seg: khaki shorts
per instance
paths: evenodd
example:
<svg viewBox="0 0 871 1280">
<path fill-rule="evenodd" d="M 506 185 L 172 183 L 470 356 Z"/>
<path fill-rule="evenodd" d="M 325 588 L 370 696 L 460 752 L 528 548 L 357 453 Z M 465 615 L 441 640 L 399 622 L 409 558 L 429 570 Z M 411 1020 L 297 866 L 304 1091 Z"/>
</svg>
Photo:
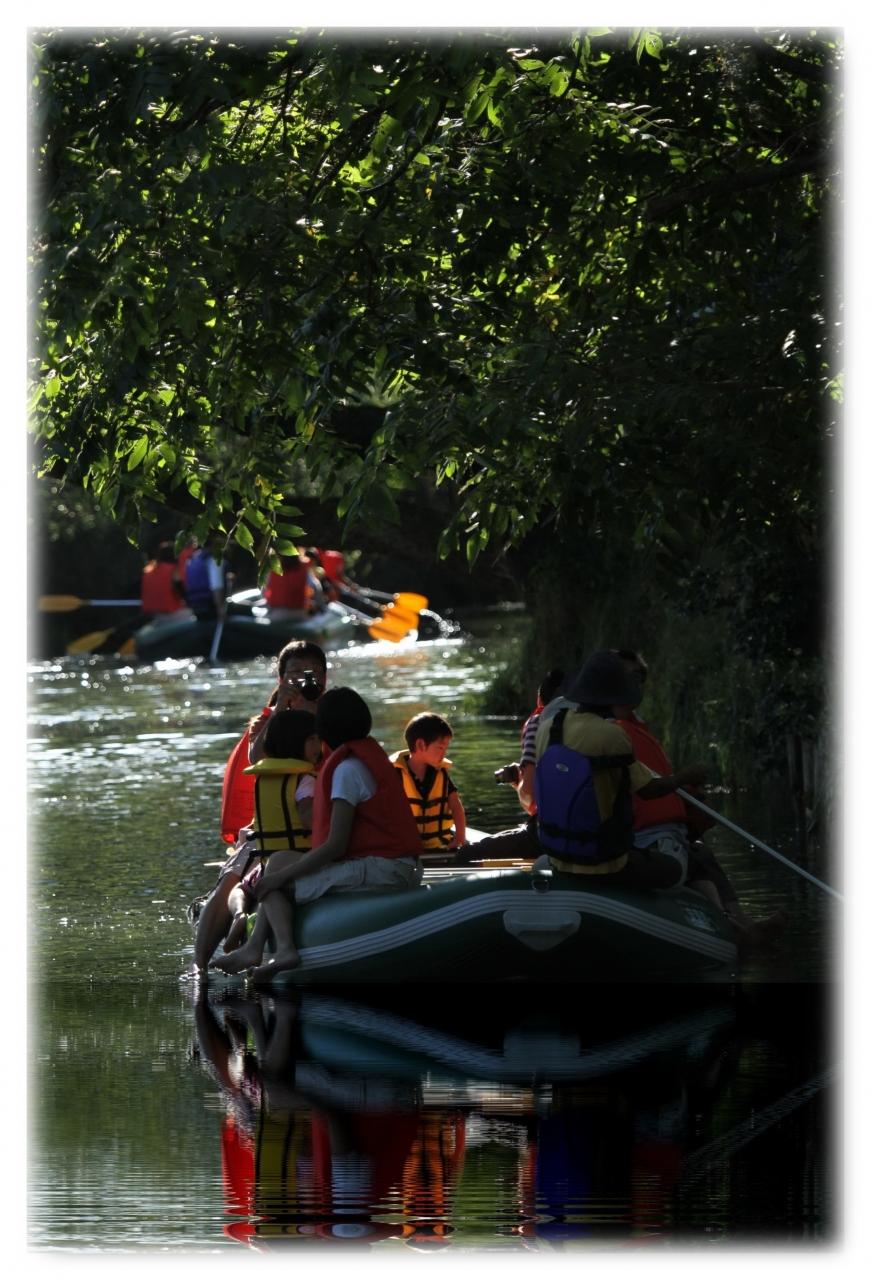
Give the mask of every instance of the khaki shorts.
<svg viewBox="0 0 871 1280">
<path fill-rule="evenodd" d="M 421 883 L 423 869 L 420 860 L 414 857 L 389 858 L 371 857 L 342 860 L 294 880 L 294 896 L 297 903 L 303 903 L 315 900 L 328 892 L 383 888 L 413 888 Z"/>
<path fill-rule="evenodd" d="M 219 881 L 227 872 L 235 875 L 241 880 L 252 865 L 255 858 L 259 856 L 259 850 L 256 839 L 248 839 L 233 848 L 221 868 L 219 874 Z"/>
</svg>

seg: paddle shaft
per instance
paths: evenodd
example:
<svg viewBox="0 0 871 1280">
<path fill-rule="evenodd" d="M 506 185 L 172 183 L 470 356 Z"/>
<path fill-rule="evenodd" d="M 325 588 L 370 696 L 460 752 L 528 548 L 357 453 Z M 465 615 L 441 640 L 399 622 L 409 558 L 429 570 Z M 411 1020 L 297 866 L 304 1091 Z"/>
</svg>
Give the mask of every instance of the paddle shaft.
<svg viewBox="0 0 871 1280">
<path fill-rule="evenodd" d="M 68 595 L 48 595 L 39 598 L 38 606 L 41 611 L 56 612 L 66 612 L 73 611 L 86 606 L 105 607 L 141 607 L 141 599 L 89 599 Z"/>
<path fill-rule="evenodd" d="M 223 618 L 217 622 L 211 647 L 208 657 L 209 663 L 214 663 L 216 660 L 222 636 L 224 622 Z"/>
<path fill-rule="evenodd" d="M 763 850 L 773 857 L 792 869 L 809 881 L 839 900 L 844 901 L 843 894 L 822 881 L 774 849 L 756 836 L 752 835 L 711 808 L 683 789 L 678 788 L 676 793 L 686 802 L 691 804 L 714 820 Z"/>
</svg>

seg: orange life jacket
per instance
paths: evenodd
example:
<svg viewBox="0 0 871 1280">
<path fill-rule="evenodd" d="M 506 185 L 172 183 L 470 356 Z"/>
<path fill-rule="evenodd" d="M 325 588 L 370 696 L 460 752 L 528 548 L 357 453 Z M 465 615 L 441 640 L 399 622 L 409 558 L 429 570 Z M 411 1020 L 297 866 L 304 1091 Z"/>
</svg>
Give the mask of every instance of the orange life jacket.
<svg viewBox="0 0 871 1280">
<path fill-rule="evenodd" d="M 173 584 L 178 580 L 178 570 L 174 562 L 150 561 L 142 571 L 140 591 L 142 612 L 147 614 L 170 613 L 182 608 L 185 602 Z"/>
<path fill-rule="evenodd" d="M 352 757 L 359 759 L 371 771 L 376 787 L 375 795 L 356 806 L 349 844 L 345 857 L 349 859 L 376 856 L 389 858 L 420 854 L 423 848 L 420 836 L 397 771 L 380 745 L 371 737 L 349 741 L 331 752 L 319 773 L 314 799 L 312 844 L 314 849 L 326 841 L 330 830 L 332 807 L 331 793 L 333 773 L 342 761 Z"/>
<path fill-rule="evenodd" d="M 425 848 L 444 848 L 450 844 L 454 834 L 453 819 L 448 805 L 450 761 L 446 760 L 436 772 L 430 791 L 425 798 L 422 793 L 420 782 L 410 767 L 410 751 L 402 750 L 394 753 L 389 757 L 400 777 Z"/>
</svg>

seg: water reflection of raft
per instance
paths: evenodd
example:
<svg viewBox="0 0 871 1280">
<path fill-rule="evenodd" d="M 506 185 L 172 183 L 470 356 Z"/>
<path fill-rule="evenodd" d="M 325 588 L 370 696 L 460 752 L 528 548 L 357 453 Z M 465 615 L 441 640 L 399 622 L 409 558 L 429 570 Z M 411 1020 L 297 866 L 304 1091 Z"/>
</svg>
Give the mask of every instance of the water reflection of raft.
<svg viewBox="0 0 871 1280">
<path fill-rule="evenodd" d="M 726 917 L 696 892 L 630 892 L 579 882 L 573 875 L 513 869 L 447 876 L 413 890 L 334 893 L 297 909 L 295 933 L 303 964 L 298 969 L 276 977 L 276 982 L 303 983 L 511 982 L 528 980 L 568 982 L 726 980 L 735 968 L 736 949 Z"/>
<path fill-rule="evenodd" d="M 692 1060 L 699 1062 L 720 1036 L 732 1034 L 736 1011 L 725 998 L 690 1009 L 657 1010 L 643 994 L 626 987 L 629 997 L 615 1025 L 597 1035 L 594 992 L 592 1020 L 587 1002 L 554 1012 L 547 1005 L 548 990 L 537 989 L 533 1010 L 514 1004 L 513 1015 L 493 1018 L 489 1001 L 477 1002 L 479 1028 L 470 1036 L 383 1008 L 371 1008 L 333 995 L 309 992 L 302 996 L 299 1017 L 301 1045 L 309 1057 L 328 1067 L 380 1078 L 418 1079 L 426 1092 L 427 1081 L 484 1081 L 523 1085 L 562 1081 L 584 1081 L 634 1069 L 654 1056 L 662 1063 L 672 1056 L 685 1065 L 690 1047 Z M 299 998 L 277 995 L 276 999 Z"/>
</svg>

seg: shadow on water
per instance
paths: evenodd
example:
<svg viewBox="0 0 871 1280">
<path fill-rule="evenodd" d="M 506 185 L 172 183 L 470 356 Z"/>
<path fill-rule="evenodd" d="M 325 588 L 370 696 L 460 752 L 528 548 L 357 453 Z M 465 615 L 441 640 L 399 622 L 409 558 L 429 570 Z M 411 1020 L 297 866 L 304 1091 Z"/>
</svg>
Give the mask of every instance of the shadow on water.
<svg viewBox="0 0 871 1280">
<path fill-rule="evenodd" d="M 50 986 L 41 991 L 38 1064 L 40 1153 L 31 1177 L 36 1245 L 96 1249 L 215 1247 L 396 1250 L 493 1249 L 551 1251 L 578 1248 L 674 1244 L 832 1241 L 831 1095 L 836 1081 L 821 987 L 587 987 L 582 998 L 555 988 L 446 987 L 427 996 L 399 987 L 294 993 L 85 986 Z M 91 1098 L 86 1121 L 77 1100 L 87 1090 Z"/>
</svg>

